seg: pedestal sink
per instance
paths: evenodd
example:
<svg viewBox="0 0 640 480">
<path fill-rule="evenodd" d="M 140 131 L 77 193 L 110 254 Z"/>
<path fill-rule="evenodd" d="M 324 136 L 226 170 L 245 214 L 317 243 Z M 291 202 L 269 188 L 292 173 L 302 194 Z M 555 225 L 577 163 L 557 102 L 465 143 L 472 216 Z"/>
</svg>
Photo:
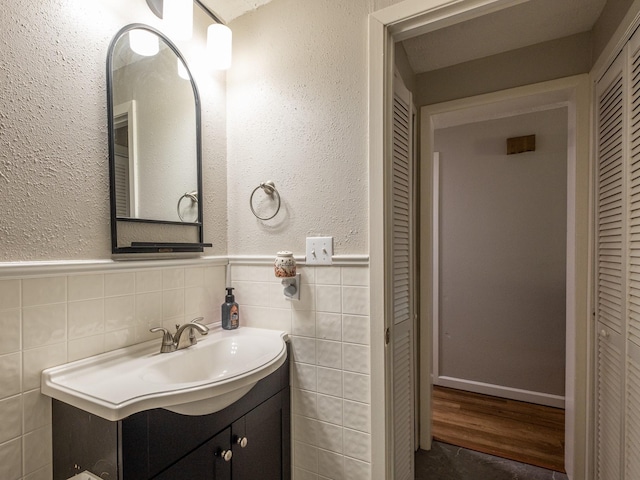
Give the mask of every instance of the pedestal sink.
<svg viewBox="0 0 640 480">
<path fill-rule="evenodd" d="M 286 354 L 286 332 L 246 327 L 230 331 L 211 331 L 208 335 L 201 337 L 196 345 L 170 353 L 159 353 L 160 339 L 110 352 L 74 362 L 47 369 L 42 372 L 41 389 L 42 393 L 111 421 L 116 421 L 138 412 L 154 408 L 161 408 L 187 415 L 204 415 L 221 410 L 242 397 L 260 380 L 273 372 L 285 362 Z"/>
</svg>

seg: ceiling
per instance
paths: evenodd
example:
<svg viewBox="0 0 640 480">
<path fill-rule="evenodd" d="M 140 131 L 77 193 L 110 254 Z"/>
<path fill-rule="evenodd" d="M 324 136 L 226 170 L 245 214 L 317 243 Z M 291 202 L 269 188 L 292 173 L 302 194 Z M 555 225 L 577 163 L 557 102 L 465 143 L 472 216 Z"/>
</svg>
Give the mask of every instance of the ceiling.
<svg viewBox="0 0 640 480">
<path fill-rule="evenodd" d="M 530 0 L 518 5 L 409 39 L 402 42 L 407 53 L 411 66 L 416 74 L 438 69 L 477 59 L 591 30 L 607 0 Z"/>
<path fill-rule="evenodd" d="M 201 0 L 203 4 L 218 16 L 226 23 L 230 22 L 234 19 L 265 4 L 269 3 L 272 0 Z"/>
</svg>

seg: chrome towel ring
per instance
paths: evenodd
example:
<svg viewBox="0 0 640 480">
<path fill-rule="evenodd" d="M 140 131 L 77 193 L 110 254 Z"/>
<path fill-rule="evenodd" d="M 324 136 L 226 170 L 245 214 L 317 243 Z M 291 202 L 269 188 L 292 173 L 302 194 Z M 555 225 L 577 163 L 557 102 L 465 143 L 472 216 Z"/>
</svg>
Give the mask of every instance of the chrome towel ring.
<svg viewBox="0 0 640 480">
<path fill-rule="evenodd" d="M 264 220 L 269 220 L 275 217 L 278 213 L 280 209 L 281 205 L 281 198 L 279 193 L 273 181 L 268 181 L 259 184 L 252 192 L 250 198 L 250 208 L 252 212 L 257 219 Z M 253 199 L 255 194 L 261 188 L 265 193 L 267 195 L 272 198 L 276 197 L 277 205 L 275 212 L 273 215 L 266 217 L 260 217 L 255 211 L 253 203 Z"/>
<path fill-rule="evenodd" d="M 185 198 L 189 198 L 192 202 L 197 204 L 198 202 L 198 192 L 196 191 L 191 191 L 193 192 L 188 192 L 181 196 L 178 202 L 177 207 L 177 212 L 178 216 L 182 222 L 186 222 L 185 221 L 180 211 L 180 207 L 181 203 Z"/>
</svg>

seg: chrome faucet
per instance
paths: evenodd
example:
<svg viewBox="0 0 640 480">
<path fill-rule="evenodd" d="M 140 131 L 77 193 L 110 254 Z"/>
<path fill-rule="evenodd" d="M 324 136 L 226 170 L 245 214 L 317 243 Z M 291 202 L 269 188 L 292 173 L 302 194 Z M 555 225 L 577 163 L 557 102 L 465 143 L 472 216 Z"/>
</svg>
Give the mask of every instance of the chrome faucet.
<svg viewBox="0 0 640 480">
<path fill-rule="evenodd" d="M 173 335 L 166 329 L 162 327 L 155 327 L 150 329 L 151 332 L 163 332 L 162 345 L 160 351 L 162 353 L 168 353 L 189 347 L 197 343 L 197 339 L 195 333 L 196 329 L 200 334 L 205 335 L 209 332 L 209 328 L 199 323 L 205 317 L 197 317 L 190 322 L 182 325 L 176 324 L 176 331 Z M 185 330 L 189 330 L 189 336 L 185 339 L 182 338 Z"/>
</svg>

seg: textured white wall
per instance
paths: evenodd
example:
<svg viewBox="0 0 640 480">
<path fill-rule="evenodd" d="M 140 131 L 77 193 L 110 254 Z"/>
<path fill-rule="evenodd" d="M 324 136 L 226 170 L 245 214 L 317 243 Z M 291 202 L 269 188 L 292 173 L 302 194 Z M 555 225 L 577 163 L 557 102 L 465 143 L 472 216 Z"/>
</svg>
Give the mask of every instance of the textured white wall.
<svg viewBox="0 0 640 480">
<path fill-rule="evenodd" d="M 115 33 L 124 25 L 139 22 L 162 28 L 159 20 L 149 10 L 144 0 L 103 0 L 88 2 L 81 0 L 45 0 L 41 1 L 14 0 L 3 3 L 0 12 L 0 196 L 0 261 L 107 258 L 111 256 L 109 222 L 108 163 L 105 65 L 108 46 Z M 208 254 L 226 253 L 226 165 L 224 75 L 203 72 L 195 75 L 202 99 L 205 209 L 205 239 L 216 245 Z M 186 44 L 179 44 L 191 65 L 197 63 L 202 37 Z M 202 35 L 206 20 L 204 14 L 199 14 L 197 34 Z"/>
<path fill-rule="evenodd" d="M 335 237 L 335 254 L 368 253 L 367 70 L 367 17 L 370 6 L 369 0 L 345 1 L 277 0 L 231 22 L 234 33 L 234 62 L 228 76 L 228 156 L 229 254 L 272 254 L 287 248 L 297 254 L 304 254 L 305 236 L 330 235 Z M 274 181 L 282 197 L 282 210 L 273 220 L 261 222 L 252 215 L 249 206 L 249 198 L 253 189 L 266 179 Z"/>
</svg>

